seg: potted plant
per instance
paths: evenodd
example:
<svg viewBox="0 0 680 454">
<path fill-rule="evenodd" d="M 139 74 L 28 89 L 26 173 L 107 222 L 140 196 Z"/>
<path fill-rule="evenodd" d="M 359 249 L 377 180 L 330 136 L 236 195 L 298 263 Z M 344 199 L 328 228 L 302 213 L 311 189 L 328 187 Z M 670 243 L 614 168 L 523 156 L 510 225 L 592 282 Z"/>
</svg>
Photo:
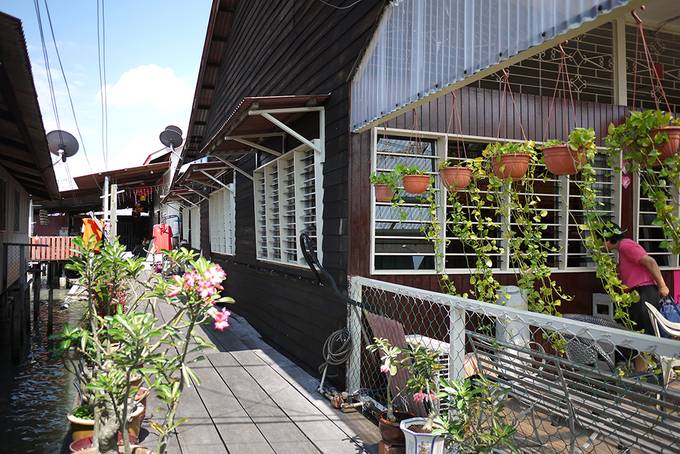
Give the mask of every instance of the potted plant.
<svg viewBox="0 0 680 454">
<path fill-rule="evenodd" d="M 421 168 L 416 165 L 411 165 L 407 166 L 402 164 L 395 165 L 394 171 L 402 177 L 402 184 L 406 192 L 413 194 L 421 194 L 428 190 L 430 183 L 430 176 L 425 173 Z"/>
<path fill-rule="evenodd" d="M 448 404 L 449 411 L 443 413 L 435 419 L 433 433 L 444 437 L 447 449 L 461 454 L 484 453 L 492 453 L 495 449 L 502 448 L 517 452 L 514 442 L 516 427 L 508 422 L 509 418 L 505 411 L 504 406 L 508 391 L 500 385 L 482 377 L 473 379 L 453 380 L 442 379 L 439 395 L 440 399 Z"/>
<path fill-rule="evenodd" d="M 392 380 L 397 374 L 401 365 L 402 350 L 398 347 L 392 346 L 388 340 L 381 338 L 374 338 L 374 343 L 367 346 L 367 350 L 371 352 L 377 352 L 380 356 L 381 365 L 380 372 L 384 374 L 387 382 L 386 391 L 386 411 L 381 413 L 378 418 L 380 432 L 383 441 L 390 446 L 404 446 L 404 435 L 399 426 L 400 422 L 413 416 L 414 415 L 404 412 L 394 410 L 394 402 L 401 393 L 401 389 L 394 396 L 392 390 Z"/>
<path fill-rule="evenodd" d="M 680 119 L 672 119 L 672 114 L 656 110 L 647 110 L 636 112 L 632 112 L 625 122 L 617 126 L 611 124 L 605 142 L 611 150 L 623 151 L 623 159 L 634 167 L 628 169 L 636 172 L 638 166 L 642 168 L 656 166 L 677 153 L 680 145 Z"/>
<path fill-rule="evenodd" d="M 441 163 L 439 170 L 439 174 L 443 184 L 447 189 L 448 191 L 453 192 L 467 188 L 469 186 L 472 176 L 472 169 L 464 163 L 463 165 L 454 165 L 450 160 L 446 160 Z"/>
<path fill-rule="evenodd" d="M 403 350 L 405 355 L 401 362 L 410 375 L 406 384 L 406 389 L 412 396 L 415 402 L 423 405 L 427 417 L 417 417 L 404 420 L 400 423 L 400 427 L 405 437 L 406 454 L 418 454 L 422 452 L 433 454 L 442 454 L 444 447 L 444 439 L 437 434 L 433 433 L 433 420 L 439 416 L 440 410 L 438 395 L 439 374 L 443 368 L 439 361 L 439 353 L 419 345 L 413 345 Z"/>
<path fill-rule="evenodd" d="M 550 140 L 546 142 L 542 149 L 544 162 L 548 170 L 555 175 L 559 176 L 576 174 L 586 162 L 586 154 L 585 147 L 595 146 L 595 134 L 593 128 L 576 128 L 571 131 L 567 142 L 556 140 Z"/>
<path fill-rule="evenodd" d="M 535 154 L 534 145 L 533 141 L 527 141 L 519 143 L 515 142 L 507 143 L 495 143 L 489 144 L 483 152 L 483 156 L 490 159 L 493 172 L 496 176 L 502 179 L 506 179 L 510 178 L 514 181 L 518 181 L 526 175 L 529 167 L 529 163 Z"/>
<path fill-rule="evenodd" d="M 370 183 L 375 187 L 375 197 L 377 202 L 388 202 L 392 201 L 396 192 L 398 176 L 395 172 L 382 172 L 378 173 L 372 173 L 370 176 Z"/>
<path fill-rule="evenodd" d="M 91 405 L 83 404 L 75 408 L 72 412 L 67 415 L 67 418 L 70 424 L 70 429 L 72 436 L 72 440 L 75 441 L 93 436 L 95 423 L 94 416 L 94 409 Z"/>
</svg>

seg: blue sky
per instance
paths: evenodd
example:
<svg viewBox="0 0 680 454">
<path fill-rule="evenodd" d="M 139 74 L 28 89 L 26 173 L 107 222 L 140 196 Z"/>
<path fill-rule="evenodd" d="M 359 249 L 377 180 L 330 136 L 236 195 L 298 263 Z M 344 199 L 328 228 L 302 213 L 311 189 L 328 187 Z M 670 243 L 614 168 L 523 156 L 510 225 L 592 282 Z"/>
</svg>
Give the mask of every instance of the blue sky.
<svg viewBox="0 0 680 454">
<path fill-rule="evenodd" d="M 140 165 L 148 154 L 162 147 L 157 137 L 167 124 L 175 124 L 186 132 L 210 8 L 210 0 L 111 0 L 105 1 L 106 39 L 106 72 L 108 100 L 109 169 Z M 97 0 L 48 0 L 58 46 L 71 91 L 89 162 L 85 158 L 82 147 L 78 154 L 68 160 L 68 169 L 73 176 L 104 170 L 101 140 L 101 116 L 97 45 Z M 28 0 L 0 0 L 0 10 L 22 20 L 46 132 L 57 128 L 52 110 L 34 3 Z M 61 127 L 77 136 L 65 89 L 50 36 L 43 0 L 39 0 L 55 88 Z M 54 165 L 61 190 L 71 187 L 64 164 Z"/>
</svg>

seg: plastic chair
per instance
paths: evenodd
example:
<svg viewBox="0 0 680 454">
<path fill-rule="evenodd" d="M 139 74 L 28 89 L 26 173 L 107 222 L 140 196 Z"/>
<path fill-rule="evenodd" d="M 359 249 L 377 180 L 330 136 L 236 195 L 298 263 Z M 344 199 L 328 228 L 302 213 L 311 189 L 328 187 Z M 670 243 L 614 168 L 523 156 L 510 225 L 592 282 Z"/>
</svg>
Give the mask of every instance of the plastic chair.
<svg viewBox="0 0 680 454">
<path fill-rule="evenodd" d="M 656 337 L 662 337 L 660 331 L 660 327 L 666 332 L 672 336 L 680 336 L 680 323 L 669 322 L 655 307 L 648 302 L 645 302 L 650 316 L 650 320 L 654 321 L 653 326 Z M 680 365 L 680 359 L 660 356 L 659 358 L 661 363 L 663 376 L 663 381 L 664 387 L 668 385 L 672 374 L 673 368 Z"/>
</svg>

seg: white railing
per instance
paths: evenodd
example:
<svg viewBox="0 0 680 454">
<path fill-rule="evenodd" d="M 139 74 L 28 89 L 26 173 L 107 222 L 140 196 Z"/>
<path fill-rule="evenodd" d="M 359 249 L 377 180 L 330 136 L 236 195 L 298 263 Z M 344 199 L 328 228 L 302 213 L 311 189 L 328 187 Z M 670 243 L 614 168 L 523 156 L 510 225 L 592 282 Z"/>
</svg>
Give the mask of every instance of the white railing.
<svg viewBox="0 0 680 454">
<path fill-rule="evenodd" d="M 540 446 L 549 452 L 565 452 L 593 447 L 604 452 L 619 452 L 626 448 L 642 448 L 644 452 L 680 452 L 680 442 L 675 435 L 680 431 L 680 395 L 672 383 L 663 383 L 661 370 L 671 366 L 671 360 L 680 358 L 680 342 L 627 331 L 617 327 L 613 320 L 594 317 L 591 323 L 570 319 L 568 315 L 556 317 L 361 277 L 351 277 L 349 297 L 358 304 L 348 306 L 348 329 L 353 342 L 346 373 L 347 390 L 378 402 L 384 401 L 384 378 L 378 372 L 377 358 L 366 351 L 365 346 L 374 337 L 385 337 L 395 344 L 419 344 L 442 353 L 442 360 L 447 366 L 444 373 L 453 379 L 485 374 L 509 389 L 509 404 L 518 425 L 518 442 L 523 449 L 530 450 Z M 408 397 L 403 403 L 408 406 Z"/>
</svg>

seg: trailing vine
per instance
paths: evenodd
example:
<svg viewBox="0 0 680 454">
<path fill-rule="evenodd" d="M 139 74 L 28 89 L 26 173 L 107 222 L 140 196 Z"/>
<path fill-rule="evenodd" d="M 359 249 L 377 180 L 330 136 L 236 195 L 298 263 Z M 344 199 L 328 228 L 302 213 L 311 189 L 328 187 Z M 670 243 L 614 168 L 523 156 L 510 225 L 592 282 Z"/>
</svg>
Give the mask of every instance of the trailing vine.
<svg viewBox="0 0 680 454">
<path fill-rule="evenodd" d="M 630 317 L 629 312 L 630 305 L 639 300 L 638 292 L 627 292 L 625 287 L 618 274 L 615 259 L 605 246 L 607 236 L 614 228 L 612 222 L 603 218 L 603 204 L 596 199 L 598 195 L 595 186 L 597 182 L 595 170 L 593 166 L 598 151 L 595 144 L 595 132 L 590 128 L 590 134 L 578 145 L 586 152 L 586 161 L 581 169 L 581 180 L 574 181 L 581 193 L 581 201 L 584 214 L 584 224 L 579 226 L 579 233 L 596 266 L 596 275 L 600 280 L 605 291 L 613 302 L 614 310 L 614 318 L 630 329 L 634 329 L 634 323 Z M 573 139 L 572 134 L 569 139 Z"/>
<path fill-rule="evenodd" d="M 543 233 L 548 227 L 542 220 L 549 214 L 546 209 L 540 209 L 541 198 L 535 193 L 534 182 L 538 176 L 536 173 L 538 161 L 534 148 L 534 143 L 530 141 L 520 145 L 522 151 L 529 152 L 532 156 L 527 174 L 522 180 L 515 182 L 509 179 L 502 179 L 490 172 L 489 177 L 489 191 L 495 193 L 496 203 L 503 217 L 509 225 L 512 219 L 513 228 L 506 229 L 503 237 L 508 245 L 510 265 L 517 273 L 517 283 L 526 299 L 529 311 L 558 315 L 562 301 L 572 300 L 551 277 L 552 272 L 549 262 L 550 253 L 558 252 L 556 248 L 543 238 Z"/>
<path fill-rule="evenodd" d="M 671 114 L 656 110 L 647 110 L 633 113 L 619 126 L 610 125 L 606 143 L 608 147 L 609 164 L 616 169 L 620 169 L 619 154 L 622 151 L 626 171 L 632 174 L 638 173 L 642 192 L 654 205 L 656 214 L 654 224 L 661 228 L 667 240 L 661 243 L 661 247 L 675 254 L 680 253 L 680 217 L 677 212 L 678 198 L 672 189 L 680 184 L 680 158 L 677 154 L 669 157 L 663 157 L 658 149 L 669 140 L 668 133 L 654 131 L 667 125 L 680 125 L 680 120 L 672 118 Z"/>
</svg>

